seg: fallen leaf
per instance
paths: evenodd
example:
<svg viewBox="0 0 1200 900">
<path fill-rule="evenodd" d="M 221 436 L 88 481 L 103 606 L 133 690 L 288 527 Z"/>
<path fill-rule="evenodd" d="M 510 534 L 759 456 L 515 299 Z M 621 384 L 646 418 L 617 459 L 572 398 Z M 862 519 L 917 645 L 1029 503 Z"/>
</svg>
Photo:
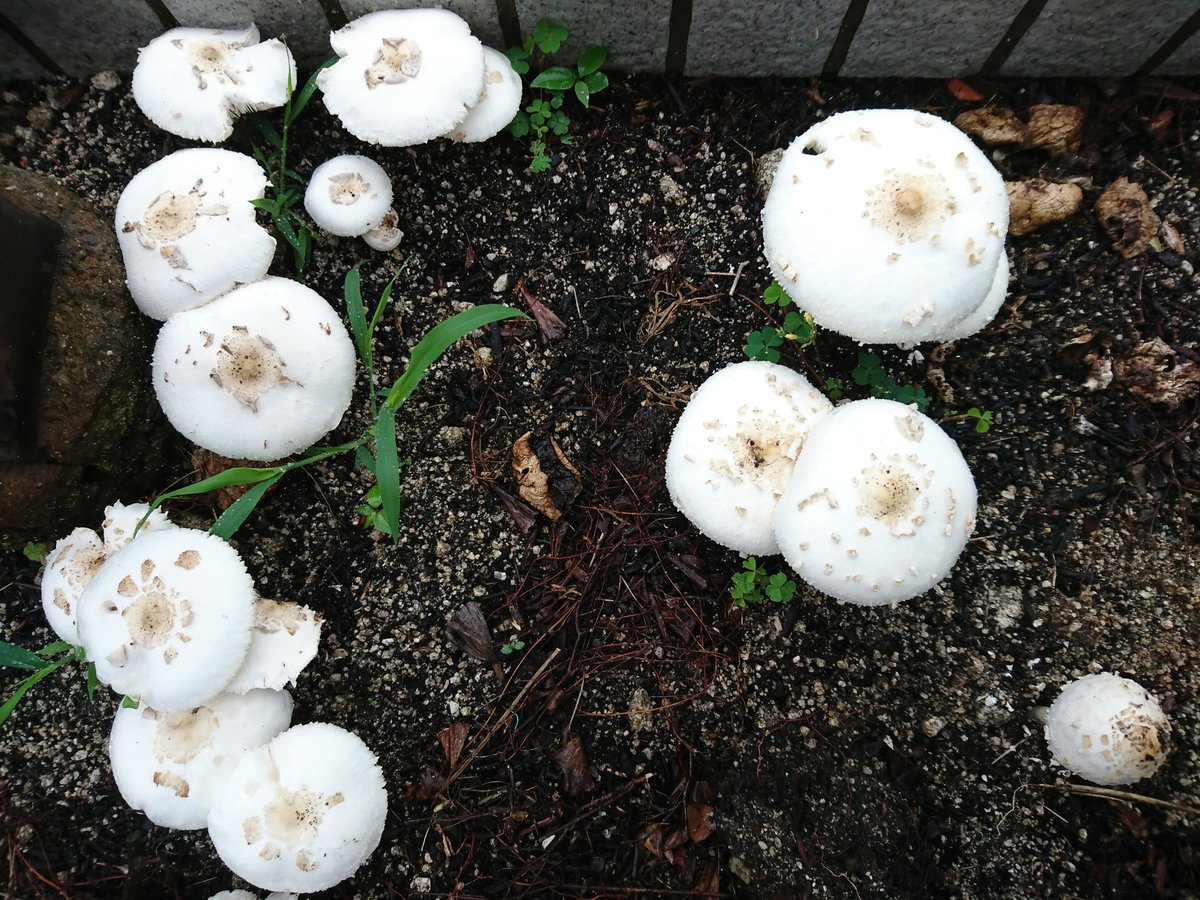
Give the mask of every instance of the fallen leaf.
<svg viewBox="0 0 1200 900">
<path fill-rule="evenodd" d="M 1114 361 L 1114 377 L 1133 393 L 1173 409 L 1200 393 L 1200 365 L 1190 360 L 1180 361 L 1178 352 L 1156 336 L 1151 340 L 1140 344 Z"/>
<path fill-rule="evenodd" d="M 692 802 L 687 804 L 686 811 L 688 835 L 693 843 L 700 843 L 712 834 L 716 827 L 713 817 L 713 807 L 707 803 Z"/>
<path fill-rule="evenodd" d="M 1028 122 L 1029 137 L 1027 146 L 1041 148 L 1054 155 L 1078 152 L 1080 146 L 1085 115 L 1082 109 L 1076 106 L 1061 104 L 1038 104 L 1028 108 L 1026 117 Z"/>
<path fill-rule="evenodd" d="M 1083 193 L 1078 185 L 1070 183 L 1057 183 L 1038 178 L 1017 182 L 1006 182 L 1010 209 L 1009 233 L 1016 235 L 1026 234 L 1046 225 L 1062 221 L 1074 214 L 1082 203 Z"/>
<path fill-rule="evenodd" d="M 577 735 L 572 735 L 566 743 L 554 754 L 554 758 L 562 770 L 563 776 L 563 789 L 571 797 L 592 789 L 595 785 L 590 773 L 590 766 L 583 745 L 582 739 Z"/>
<path fill-rule="evenodd" d="M 1155 141 L 1161 141 L 1165 137 L 1167 130 L 1174 119 L 1174 110 L 1161 110 L 1150 119 L 1146 126 L 1147 131 Z"/>
<path fill-rule="evenodd" d="M 439 732 L 438 739 L 449 767 L 454 768 L 464 749 L 469 728 L 465 722 L 456 722 Z"/>
<path fill-rule="evenodd" d="M 698 589 L 705 589 L 708 585 L 707 579 L 699 572 L 703 567 L 703 562 L 699 557 L 689 554 L 668 554 L 668 558 Z"/>
<path fill-rule="evenodd" d="M 984 95 L 980 93 L 959 78 L 952 78 L 947 81 L 946 88 L 957 100 L 965 102 L 977 102 L 985 99 Z"/>
<path fill-rule="evenodd" d="M 529 291 L 523 280 L 520 284 L 520 290 L 545 341 L 552 342 L 561 339 L 565 332 L 565 325 L 561 319 Z"/>
<path fill-rule="evenodd" d="M 533 432 L 526 432 L 512 446 L 512 465 L 520 497 L 553 521 L 560 520 L 564 508 L 574 501 L 580 492 L 579 471 L 571 464 L 554 438 L 543 436 L 534 437 Z"/>
<path fill-rule="evenodd" d="M 1095 212 L 1100 222 L 1113 241 L 1114 247 L 1124 258 L 1131 258 L 1145 252 L 1158 231 L 1160 220 L 1150 205 L 1148 197 L 1143 189 L 1123 176 L 1110 185 L 1096 202 Z"/>
<path fill-rule="evenodd" d="M 536 519 L 536 512 L 530 506 L 496 485 L 490 484 L 490 488 L 495 493 L 518 528 L 523 533 L 528 533 Z"/>
<path fill-rule="evenodd" d="M 955 127 L 989 145 L 1024 145 L 1029 137 L 1029 128 L 1010 108 L 988 106 L 961 113 L 954 121 Z"/>
<path fill-rule="evenodd" d="M 692 894 L 700 896 L 717 896 L 720 892 L 720 869 L 717 860 L 712 860 L 706 866 L 692 886 Z"/>
<path fill-rule="evenodd" d="M 448 638 L 470 656 L 475 659 L 488 662 L 497 662 L 497 657 L 487 623 L 479 603 L 472 601 L 465 604 L 453 613 L 447 622 L 445 631 Z"/>
</svg>

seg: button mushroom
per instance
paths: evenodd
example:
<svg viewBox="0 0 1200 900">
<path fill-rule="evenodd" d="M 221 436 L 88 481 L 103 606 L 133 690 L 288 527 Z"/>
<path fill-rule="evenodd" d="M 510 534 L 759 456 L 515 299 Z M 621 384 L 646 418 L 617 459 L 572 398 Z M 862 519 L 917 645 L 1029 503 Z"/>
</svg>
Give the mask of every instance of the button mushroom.
<svg viewBox="0 0 1200 900">
<path fill-rule="evenodd" d="M 305 209 L 319 227 L 331 234 L 344 237 L 361 236 L 379 226 L 389 210 L 393 194 L 391 180 L 377 162 L 363 156 L 344 154 L 323 162 L 313 173 L 306 190 L 304 200 Z"/>
</svg>

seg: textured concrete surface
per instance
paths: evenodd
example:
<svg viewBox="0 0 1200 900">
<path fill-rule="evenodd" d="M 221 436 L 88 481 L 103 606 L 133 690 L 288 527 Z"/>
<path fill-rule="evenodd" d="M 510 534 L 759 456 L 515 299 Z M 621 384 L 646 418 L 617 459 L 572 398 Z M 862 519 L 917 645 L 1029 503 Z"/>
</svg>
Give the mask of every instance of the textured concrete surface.
<svg viewBox="0 0 1200 900">
<path fill-rule="evenodd" d="M 264 39 L 276 37 L 284 37 L 300 65 L 313 65 L 333 55 L 328 44 L 329 24 L 317 0 L 165 0 L 165 4 L 183 26 L 227 27 L 242 25 L 251 21 L 256 23 Z"/>
<path fill-rule="evenodd" d="M 920 5 L 907 0 L 871 0 L 840 74 L 850 76 L 946 77 L 975 73 L 999 42 L 1023 5 L 1025 0 L 991 0 L 987 4 L 965 0 Z"/>
<path fill-rule="evenodd" d="M 341 5 L 350 20 L 377 10 L 395 8 L 399 6 L 416 8 L 435 7 L 450 9 L 469 23 L 473 33 L 489 46 L 502 50 L 506 46 L 501 33 L 494 0 L 405 0 L 401 3 L 394 0 L 342 0 Z"/>
<path fill-rule="evenodd" d="M 86 3 L 75 0 L 5 0 L 2 7 L 5 15 L 20 27 L 30 39 L 68 74 L 81 77 L 106 69 L 131 70 L 136 61 L 137 50 L 162 30 L 161 23 L 145 4 L 136 0 L 90 0 Z M 0 74 L 8 76 L 7 60 L 0 62 Z"/>
<path fill-rule="evenodd" d="M 1154 74 L 1176 76 L 1195 76 L 1200 75 L 1200 32 L 1197 32 L 1181 45 L 1167 61 L 1155 69 Z"/>
<path fill-rule="evenodd" d="M 523 33 L 528 34 L 541 17 L 568 28 L 570 37 L 557 61 L 570 63 L 586 48 L 593 45 L 607 46 L 609 53 L 604 68 L 609 71 L 663 71 L 665 66 L 671 0 L 614 0 L 604 3 L 581 3 L 576 0 L 517 0 L 516 4 Z"/>
<path fill-rule="evenodd" d="M 695 0 L 685 72 L 692 75 L 761 76 L 797 76 L 819 74 L 834 42 L 849 4 L 848 0 L 767 0 L 763 2 L 732 5 L 722 0 Z"/>
<path fill-rule="evenodd" d="M 1183 23 L 1195 8 L 1194 0 L 1161 0 L 1150 7 L 1137 0 L 1108 0 L 1104 2 L 1081 2 L 1077 0 L 1051 0 L 1014 50 L 1001 70 L 1002 75 L 1025 76 L 1044 76 L 1129 75 L 1138 69 Z"/>
<path fill-rule="evenodd" d="M 0 78 L 25 79 L 32 79 L 45 77 L 49 72 L 23 48 L 6 33 L 0 31 Z"/>
</svg>

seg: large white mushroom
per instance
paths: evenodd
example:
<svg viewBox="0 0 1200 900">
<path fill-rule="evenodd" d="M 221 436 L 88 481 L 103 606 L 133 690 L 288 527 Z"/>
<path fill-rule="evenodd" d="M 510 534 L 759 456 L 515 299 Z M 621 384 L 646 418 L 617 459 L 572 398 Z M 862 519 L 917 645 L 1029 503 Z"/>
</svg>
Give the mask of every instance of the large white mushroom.
<svg viewBox="0 0 1200 900">
<path fill-rule="evenodd" d="M 109 753 L 114 779 L 123 798 L 132 809 L 143 811 L 154 824 L 177 829 L 198 829 L 206 827 L 208 812 L 244 753 L 267 742 L 290 726 L 293 704 L 287 691 L 257 690 L 242 694 L 223 693 L 191 709 L 176 713 L 162 713 L 144 704 L 137 708 L 121 706 L 116 714 L 110 736 Z"/>
<path fill-rule="evenodd" d="M 801 375 L 786 367 L 764 361 L 748 361 L 727 366 L 708 378 L 693 394 L 674 431 L 666 457 L 666 481 L 673 503 L 701 532 L 717 542 L 745 554 L 769 554 L 778 552 L 772 525 L 773 510 L 791 479 L 794 464 L 815 422 L 828 413 L 832 404 Z"/>
<path fill-rule="evenodd" d="M 361 236 L 379 226 L 389 211 L 393 195 L 391 180 L 379 164 L 366 156 L 345 154 L 330 159 L 318 166 L 311 176 L 304 197 L 305 210 L 319 227 L 331 234 L 344 237 Z"/>
<path fill-rule="evenodd" d="M 153 356 L 153 383 L 161 406 L 174 427 L 192 442 L 226 457 L 264 461 L 275 460 L 307 448 L 337 425 L 351 400 L 355 371 L 354 348 L 336 312 L 318 294 L 301 284 L 283 278 L 271 277 L 239 288 L 205 306 L 174 315 L 160 330 Z"/>
<path fill-rule="evenodd" d="M 131 84 L 134 100 L 150 120 L 165 130 L 185 138 L 219 143 L 231 136 L 234 118 L 242 112 L 280 107 L 286 102 L 289 83 L 295 83 L 295 64 L 284 43 L 275 38 L 261 43 L 258 29 L 253 25 L 232 29 L 176 28 L 165 32 L 140 51 Z"/>
<path fill-rule="evenodd" d="M 774 276 L 818 324 L 863 342 L 907 345 L 939 339 L 983 304 L 996 280 L 1008 224 L 1008 200 L 1002 177 L 965 134 L 938 117 L 910 110 L 860 110 L 833 115 L 799 136 L 784 153 L 763 209 L 764 250 Z"/>
<path fill-rule="evenodd" d="M 1169 749 L 1168 738 L 1171 727 L 1157 699 L 1136 682 L 1110 673 L 1100 673 L 1082 677 L 1067 686 L 1049 708 L 1045 725 L 1045 734 L 1049 748 L 1056 762 L 1084 779 L 1100 785 L 1130 784 L 1154 774 L 1165 759 Z"/>
<path fill-rule="evenodd" d="M 506 54 L 489 47 L 484 47 L 485 76 L 483 93 L 469 111 L 465 119 L 446 135 L 455 141 L 471 143 L 487 140 L 506 128 L 519 110 L 523 89 L 522 81 Z"/>
<path fill-rule="evenodd" d="M 268 178 L 255 160 L 243 154 L 217 148 L 192 148 L 175 152 L 138 173 L 124 189 L 116 207 L 115 226 L 126 269 L 127 282 L 133 299 L 144 313 L 162 321 L 177 312 L 202 305 L 240 284 L 257 281 L 266 275 L 274 255 L 275 239 L 255 221 L 255 210 L 249 201 L 263 197 Z"/>
<path fill-rule="evenodd" d="M 136 697 L 160 712 L 181 712 L 203 703 L 222 691 L 242 665 L 249 647 L 254 607 L 253 583 L 238 555 L 225 541 L 199 530 L 177 527 L 145 532 L 108 558 L 83 591 L 76 610 L 79 637 L 100 681 L 121 693 Z"/>
<path fill-rule="evenodd" d="M 243 665 L 225 689 L 228 693 L 242 693 L 258 688 L 281 689 L 286 685 L 294 685 L 297 677 L 317 655 L 322 617 L 309 607 L 293 602 L 259 598 L 256 602 L 254 623 L 250 647 Z"/>
<path fill-rule="evenodd" d="M 894 604 L 926 591 L 947 575 L 975 527 L 977 498 L 973 477 L 956 444 L 935 422 L 909 406 L 888 400 L 872 399 L 843 404 L 815 425 L 796 463 L 794 474 L 775 511 L 774 525 L 779 547 L 790 566 L 811 586 L 842 601 L 863 605 Z"/>
<path fill-rule="evenodd" d="M 313 723 L 294 727 L 244 755 L 208 816 L 209 833 L 219 857 L 237 875 L 260 888 L 308 893 L 324 890 L 352 875 L 379 844 L 387 812 L 387 797 L 383 775 L 374 754 L 356 735 L 331 724 Z"/>
<path fill-rule="evenodd" d="M 350 133 L 366 142 L 388 146 L 410 146 L 447 134 L 462 122 L 483 91 L 485 68 L 482 44 L 470 34 L 467 23 L 451 11 L 440 9 L 403 9 L 368 13 L 331 34 L 330 42 L 340 60 L 317 76 L 325 105 Z"/>
<path fill-rule="evenodd" d="M 80 596 L 109 556 L 100 537 L 93 529 L 76 528 L 67 536 L 57 541 L 47 558 L 41 584 L 41 597 L 44 612 L 50 626 L 60 639 L 76 645 L 80 643 L 77 629 L 76 616 Z"/>
</svg>

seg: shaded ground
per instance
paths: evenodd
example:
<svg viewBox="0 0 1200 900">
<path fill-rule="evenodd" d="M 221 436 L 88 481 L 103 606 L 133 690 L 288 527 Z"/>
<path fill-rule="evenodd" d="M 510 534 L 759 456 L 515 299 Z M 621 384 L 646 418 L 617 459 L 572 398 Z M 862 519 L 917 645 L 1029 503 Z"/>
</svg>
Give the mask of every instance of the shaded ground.
<svg viewBox="0 0 1200 900">
<path fill-rule="evenodd" d="M 356 877 L 327 896 L 648 896 L 711 891 L 738 897 L 1194 897 L 1200 889 L 1200 818 L 1180 811 L 1199 796 L 1200 579 L 1192 556 L 1198 399 L 1169 408 L 1128 377 L 1091 390 L 1085 381 L 1155 336 L 1186 361 L 1198 361 L 1198 95 L 1166 83 L 973 84 L 1020 110 L 1032 102 L 1078 102 L 1088 114 L 1082 150 L 1058 161 L 1034 150 L 998 156 L 1005 175 L 1077 179 L 1086 207 L 1070 222 L 1009 242 L 1014 276 L 1007 306 L 985 332 L 911 361 L 900 350 L 879 351 L 896 380 L 925 386 L 935 418 L 972 405 L 995 412 L 988 434 L 948 421 L 980 485 L 980 528 L 940 589 L 891 610 L 842 607 L 803 588 L 792 605 L 731 609 L 727 586 L 741 561 L 697 535 L 669 506 L 660 468 L 673 423 L 692 388 L 717 367 L 741 358 L 744 333 L 768 323 L 753 159 L 787 142 L 817 117 L 848 107 L 910 105 L 950 117 L 964 108 L 939 84 L 621 80 L 580 123 L 576 143 L 547 177 L 525 174 L 522 149 L 511 141 L 370 152 L 394 178 L 405 243 L 389 256 L 347 239 L 319 245 L 307 283 L 335 301 L 346 269 L 361 257 L 368 296 L 408 260 L 377 341 L 383 381 L 393 379 L 418 336 L 464 303 L 545 304 L 566 326 L 552 342 L 532 325 L 498 326 L 459 345 L 430 374 L 399 420 L 406 525 L 395 548 L 359 526 L 365 477 L 343 458 L 283 482 L 235 539 L 264 595 L 304 601 L 327 617 L 322 652 L 295 690 L 297 721 L 328 720 L 359 732 L 381 756 L 392 803 L 382 845 Z M 87 702 L 77 671 L 48 680 L 5 727 L 0 768 L 9 897 L 203 897 L 233 884 L 202 833 L 166 832 L 122 806 L 103 751 L 114 699 Z M 1048 703 L 1068 679 L 1099 668 L 1130 674 L 1157 693 L 1174 719 L 1176 749 L 1158 775 L 1135 790 L 1169 804 L 1122 803 L 1072 793 L 1050 764 L 1030 707 Z M 129 176 L 180 144 L 146 125 L 121 87 L 52 84 L 4 96 L 7 159 L 59 177 L 108 215 Z M 516 503 L 509 448 L 526 431 L 555 438 L 580 475 L 578 495 L 556 525 Z M 1099 192 L 1120 174 L 1142 184 L 1183 245 L 1122 259 L 1089 211 Z M 33 647 L 48 641 L 29 564 L 9 557 L 1 577 L 3 638 Z M 447 620 L 471 600 L 481 605 L 495 646 L 519 639 L 526 645 L 492 667 L 447 638 Z M 295 133 L 294 164 L 305 173 L 334 152 L 361 151 L 314 103 Z M 821 383 L 848 376 L 859 348 L 823 332 L 813 347 L 784 359 Z M 335 437 L 353 438 L 367 424 L 360 401 Z M 206 507 L 174 506 L 176 520 L 207 525 Z"/>
</svg>

